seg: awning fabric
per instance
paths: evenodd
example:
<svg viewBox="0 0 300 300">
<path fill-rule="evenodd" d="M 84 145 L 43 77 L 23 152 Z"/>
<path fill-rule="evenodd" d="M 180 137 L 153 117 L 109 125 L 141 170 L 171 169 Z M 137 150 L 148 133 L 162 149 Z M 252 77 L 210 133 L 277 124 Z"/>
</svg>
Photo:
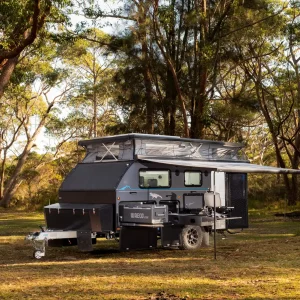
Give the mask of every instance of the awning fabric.
<svg viewBox="0 0 300 300">
<path fill-rule="evenodd" d="M 287 174 L 300 174 L 300 170 L 279 168 L 275 167 L 265 166 L 247 163 L 235 162 L 208 161 L 185 160 L 169 159 L 148 158 L 140 156 L 138 156 L 138 160 L 144 161 L 169 165 L 182 166 L 199 168 L 214 171 L 220 172 L 237 173 L 265 173 L 282 174 L 286 173 Z"/>
</svg>

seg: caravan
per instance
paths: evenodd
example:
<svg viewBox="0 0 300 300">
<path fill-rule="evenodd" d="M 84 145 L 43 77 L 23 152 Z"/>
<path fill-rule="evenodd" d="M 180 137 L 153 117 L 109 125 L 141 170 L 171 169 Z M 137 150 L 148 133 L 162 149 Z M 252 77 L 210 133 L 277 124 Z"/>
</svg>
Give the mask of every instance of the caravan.
<svg viewBox="0 0 300 300">
<path fill-rule="evenodd" d="M 78 245 L 81 251 L 90 251 L 98 236 L 105 236 L 110 239 L 118 236 L 121 250 L 157 248 L 157 236 L 161 237 L 161 246 L 169 248 L 194 249 L 209 245 L 209 236 L 210 232 L 223 231 L 234 228 L 248 228 L 247 173 L 298 173 L 298 170 L 275 168 L 250 164 L 245 155 L 241 144 L 156 135 L 140 134 L 125 134 L 80 141 L 79 143 L 86 151 L 86 155 L 82 162 L 77 165 L 64 180 L 59 190 L 59 198 L 58 203 L 46 206 L 44 210 L 47 228 L 26 237 L 35 244 L 34 258 L 44 257 L 46 244 L 53 246 Z"/>
</svg>

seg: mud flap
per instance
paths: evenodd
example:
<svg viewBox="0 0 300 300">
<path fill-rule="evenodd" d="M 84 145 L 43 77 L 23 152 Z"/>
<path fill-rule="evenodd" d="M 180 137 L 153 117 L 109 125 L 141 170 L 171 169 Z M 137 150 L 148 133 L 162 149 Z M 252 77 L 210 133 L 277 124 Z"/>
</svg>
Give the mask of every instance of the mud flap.
<svg viewBox="0 0 300 300">
<path fill-rule="evenodd" d="M 166 226 L 162 228 L 162 232 L 161 239 L 162 247 L 179 247 L 180 245 L 180 235 L 182 231 L 182 226 Z"/>
<path fill-rule="evenodd" d="M 85 252 L 92 251 L 93 249 L 92 243 L 91 232 L 89 231 L 77 231 L 77 239 L 78 249 L 81 251 Z"/>
</svg>

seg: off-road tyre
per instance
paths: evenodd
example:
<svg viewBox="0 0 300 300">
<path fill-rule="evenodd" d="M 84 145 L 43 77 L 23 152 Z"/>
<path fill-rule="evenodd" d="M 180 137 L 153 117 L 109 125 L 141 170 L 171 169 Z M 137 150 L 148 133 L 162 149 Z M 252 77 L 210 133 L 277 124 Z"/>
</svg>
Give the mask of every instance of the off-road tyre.
<svg viewBox="0 0 300 300">
<path fill-rule="evenodd" d="M 182 230 L 180 236 L 180 244 L 179 248 L 185 250 L 195 250 L 200 248 L 202 244 L 203 236 L 203 229 L 199 226 L 186 225 Z"/>
</svg>

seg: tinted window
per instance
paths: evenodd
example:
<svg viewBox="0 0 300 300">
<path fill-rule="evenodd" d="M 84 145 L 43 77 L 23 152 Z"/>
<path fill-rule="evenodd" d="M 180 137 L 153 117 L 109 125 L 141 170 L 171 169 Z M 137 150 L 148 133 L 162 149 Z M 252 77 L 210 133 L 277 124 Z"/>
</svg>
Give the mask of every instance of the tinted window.
<svg viewBox="0 0 300 300">
<path fill-rule="evenodd" d="M 143 188 L 170 187 L 170 171 L 168 170 L 140 170 L 139 175 L 139 186 Z"/>
<path fill-rule="evenodd" d="M 198 171 L 186 171 L 185 174 L 185 186 L 201 186 L 202 184 L 202 173 Z"/>
</svg>

